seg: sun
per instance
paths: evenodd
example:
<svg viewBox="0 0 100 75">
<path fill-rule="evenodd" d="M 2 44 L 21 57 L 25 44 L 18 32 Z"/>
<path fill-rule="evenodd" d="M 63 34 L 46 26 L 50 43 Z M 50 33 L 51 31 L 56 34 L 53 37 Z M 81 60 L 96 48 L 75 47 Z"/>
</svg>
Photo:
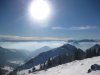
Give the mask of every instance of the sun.
<svg viewBox="0 0 100 75">
<path fill-rule="evenodd" d="M 47 19 L 50 14 L 50 6 L 46 0 L 33 0 L 30 5 L 29 8 L 29 13 L 35 20 L 42 21 Z"/>
</svg>

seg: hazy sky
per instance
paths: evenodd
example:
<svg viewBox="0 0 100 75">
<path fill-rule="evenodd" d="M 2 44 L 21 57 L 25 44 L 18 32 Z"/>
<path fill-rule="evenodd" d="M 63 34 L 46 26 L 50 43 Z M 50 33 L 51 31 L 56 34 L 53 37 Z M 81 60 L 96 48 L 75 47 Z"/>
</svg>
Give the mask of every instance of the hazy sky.
<svg viewBox="0 0 100 75">
<path fill-rule="evenodd" d="M 0 0 L 0 35 L 8 35 L 25 36 L 46 37 L 56 37 L 65 38 L 82 39 L 86 38 L 95 39 L 99 39 L 100 37 L 100 28 L 99 30 L 100 24 L 100 0 L 48 0 L 49 5 L 50 3 L 51 9 L 51 14 L 49 18 L 45 21 L 41 23 L 35 22 L 35 20 L 30 18 L 29 14 L 28 9 L 29 4 L 33 1 L 31 0 Z M 46 27 L 43 27 L 44 26 Z"/>
</svg>

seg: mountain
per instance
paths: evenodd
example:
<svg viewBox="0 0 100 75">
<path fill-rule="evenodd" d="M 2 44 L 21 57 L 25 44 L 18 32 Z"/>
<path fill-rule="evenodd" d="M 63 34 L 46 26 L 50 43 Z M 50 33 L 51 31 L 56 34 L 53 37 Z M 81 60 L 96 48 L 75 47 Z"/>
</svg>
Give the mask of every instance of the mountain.
<svg viewBox="0 0 100 75">
<path fill-rule="evenodd" d="M 17 67 L 19 65 L 15 63 L 11 63 L 13 62 L 20 61 L 24 61 L 27 57 L 27 53 L 26 55 L 24 50 L 24 52 L 19 50 L 12 50 L 1 47 L 0 48 L 0 67 L 9 66 L 13 67 Z"/>
<path fill-rule="evenodd" d="M 70 58 L 67 59 L 70 59 L 72 61 L 76 59 L 75 57 L 76 55 L 77 48 L 75 46 L 68 44 L 64 44 L 63 46 L 50 50 L 39 54 L 39 55 L 34 58 L 33 58 L 23 65 L 14 70 L 14 72 L 10 75 L 14 75 L 12 74 L 20 70 L 27 69 L 28 69 L 36 65 L 42 64 L 46 62 L 49 58 L 54 57 L 56 57 L 62 55 L 66 55 Z M 79 51 L 78 50 L 78 52 L 79 52 Z"/>
<path fill-rule="evenodd" d="M 30 57 L 33 58 L 40 54 L 40 53 L 45 52 L 50 50 L 51 48 L 47 46 L 45 46 L 43 47 L 38 49 L 30 53 Z"/>
<path fill-rule="evenodd" d="M 100 45 L 98 44 L 97 44 L 92 47 L 86 50 L 86 57 L 88 58 L 96 56 L 100 56 Z"/>
<path fill-rule="evenodd" d="M 66 44 L 62 46 L 51 50 L 46 52 L 41 53 L 36 57 L 28 61 L 25 65 L 31 64 L 30 65 L 30 67 L 34 65 L 37 65 L 43 63 L 51 57 L 53 57 L 64 54 L 68 54 L 72 56 L 74 56 L 75 52 L 77 48 L 69 44 Z M 73 57 L 73 59 L 74 59 L 74 58 Z"/>
<path fill-rule="evenodd" d="M 100 42 L 100 40 L 88 39 L 85 39 L 81 40 L 68 40 L 68 43 L 76 43 L 87 42 Z"/>
<path fill-rule="evenodd" d="M 17 72 L 20 71 L 30 69 L 34 67 L 35 66 L 40 64 L 40 67 L 43 67 L 43 69 L 37 69 L 39 70 L 43 70 L 44 69 L 45 71 L 45 67 L 48 68 L 46 69 L 51 68 L 55 66 L 63 64 L 76 60 L 81 60 L 85 58 L 90 58 L 96 56 L 100 56 L 100 45 L 97 44 L 86 50 L 86 52 L 82 51 L 82 50 L 75 47 L 75 46 L 68 44 L 66 44 L 62 46 L 51 50 L 46 52 L 41 53 L 36 57 L 28 61 L 28 62 L 21 66 L 17 68 L 12 72 L 8 75 L 17 75 Z M 68 62 L 66 62 L 67 59 Z M 85 62 L 87 62 L 86 60 Z M 44 66 L 42 65 L 46 65 Z"/>
<path fill-rule="evenodd" d="M 100 45 L 99 44 L 95 44 L 94 46 L 89 49 L 95 49 L 99 50 L 100 49 Z"/>
<path fill-rule="evenodd" d="M 100 69 L 94 70 L 89 73 L 88 72 L 88 71 L 91 67 L 91 65 L 96 64 L 100 65 L 100 56 L 99 57 L 95 57 L 82 60 L 74 61 L 69 63 L 63 64 L 55 67 L 49 68 L 46 72 L 45 70 L 34 72 L 36 73 L 31 73 L 29 74 L 28 70 L 29 71 L 29 69 L 27 70 L 19 71 L 18 74 L 19 75 L 25 74 L 26 75 L 100 75 Z M 99 69 L 100 67 L 99 65 Z"/>
</svg>

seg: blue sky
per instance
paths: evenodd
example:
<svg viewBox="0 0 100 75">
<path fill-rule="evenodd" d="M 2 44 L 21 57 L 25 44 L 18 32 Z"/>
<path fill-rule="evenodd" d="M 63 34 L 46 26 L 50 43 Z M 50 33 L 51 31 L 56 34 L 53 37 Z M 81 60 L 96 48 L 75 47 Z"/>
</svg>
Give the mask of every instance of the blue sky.
<svg viewBox="0 0 100 75">
<path fill-rule="evenodd" d="M 28 14 L 30 12 L 26 11 L 28 10 L 28 7 L 32 0 L 0 0 L 0 35 L 12 36 L 12 35 L 17 36 L 21 36 L 26 37 L 24 36 L 31 37 L 46 37 L 54 39 L 63 38 L 82 39 L 99 39 L 100 37 L 100 28 L 99 30 L 100 24 L 100 0 L 47 0 L 50 4 L 52 8 L 52 13 L 47 21 L 40 23 L 36 22 L 33 20 L 31 19 L 30 21 L 30 18 Z M 46 25 L 46 27 L 42 27 L 42 25 Z"/>
</svg>

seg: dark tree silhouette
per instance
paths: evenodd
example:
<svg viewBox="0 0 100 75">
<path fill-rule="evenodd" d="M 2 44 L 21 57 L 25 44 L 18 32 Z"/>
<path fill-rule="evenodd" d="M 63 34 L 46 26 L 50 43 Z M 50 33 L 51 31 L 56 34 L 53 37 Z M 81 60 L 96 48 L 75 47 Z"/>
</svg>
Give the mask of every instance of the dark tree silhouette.
<svg viewBox="0 0 100 75">
<path fill-rule="evenodd" d="M 32 69 L 32 72 L 35 72 L 36 70 L 34 66 Z"/>
<path fill-rule="evenodd" d="M 49 58 L 47 62 L 47 66 L 48 68 L 52 67 L 52 60 Z"/>
</svg>

